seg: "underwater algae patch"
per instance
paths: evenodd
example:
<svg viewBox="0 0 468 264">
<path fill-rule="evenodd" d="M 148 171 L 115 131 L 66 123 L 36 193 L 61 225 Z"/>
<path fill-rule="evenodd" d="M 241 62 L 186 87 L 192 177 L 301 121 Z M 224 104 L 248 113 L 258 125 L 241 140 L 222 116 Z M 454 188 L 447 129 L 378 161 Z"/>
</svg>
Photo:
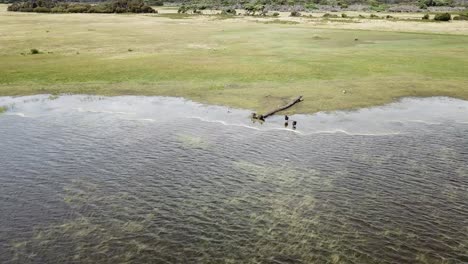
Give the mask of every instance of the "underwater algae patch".
<svg viewBox="0 0 468 264">
<path fill-rule="evenodd" d="M 185 134 L 180 134 L 176 135 L 176 140 L 179 141 L 184 149 L 207 149 L 210 145 L 208 141 L 201 137 Z"/>
<path fill-rule="evenodd" d="M 236 199 L 244 201 L 255 201 L 259 206 L 259 211 L 248 216 L 252 231 L 252 247 L 256 249 L 255 258 L 259 263 L 342 263 L 357 262 L 366 263 L 372 260 L 365 255 L 356 253 L 349 244 L 350 236 L 357 240 L 361 239 L 359 233 L 354 231 L 343 218 L 339 223 L 335 223 L 333 211 L 327 209 L 332 206 L 328 201 L 321 201 L 317 196 L 317 190 L 328 191 L 333 190 L 333 181 L 337 180 L 338 174 L 327 177 L 314 170 L 298 170 L 286 165 L 272 166 L 264 166 L 245 161 L 234 162 L 234 168 L 253 176 L 253 185 L 250 191 L 242 192 L 245 196 Z M 254 189 L 261 190 L 267 185 L 266 189 L 278 190 L 257 198 Z M 347 231 L 341 234 L 330 232 L 335 227 Z M 334 227 L 333 224 L 340 225 Z"/>
<path fill-rule="evenodd" d="M 70 186 L 66 187 L 64 200 L 70 207 L 73 216 L 61 223 L 35 228 L 34 234 L 29 240 L 21 241 L 13 241 L 12 246 L 14 261 L 21 263 L 29 263 L 31 259 L 40 260 L 46 263 L 66 263 L 72 261 L 78 261 L 82 263 L 92 263 L 97 261 L 114 262 L 127 262 L 137 258 L 143 261 L 142 255 L 143 251 L 157 252 L 162 249 L 155 243 L 149 243 L 147 237 L 157 237 L 157 233 L 147 234 L 146 230 L 156 216 L 157 212 L 149 212 L 145 215 L 135 215 L 132 207 L 131 200 L 126 193 L 104 194 L 97 189 L 99 185 L 88 181 L 74 181 Z M 95 207 L 99 209 L 89 213 L 89 207 Z M 62 251 L 66 254 L 56 254 Z"/>
<path fill-rule="evenodd" d="M 173 223 L 161 221 L 157 205 L 148 204 L 152 199 L 127 192 L 107 193 L 102 184 L 91 179 L 76 180 L 64 188 L 64 200 L 70 208 L 70 218 L 62 222 L 46 226 L 36 227 L 33 235 L 29 239 L 21 241 L 12 241 L 11 247 L 14 252 L 14 261 L 27 262 L 32 259 L 50 262 L 61 262 L 78 261 L 85 263 L 100 261 L 112 262 L 155 261 L 173 261 L 177 260 L 206 261 L 217 260 L 221 263 L 238 262 L 253 263 L 330 261 L 337 263 L 350 257 L 341 255 L 344 243 L 339 236 L 330 236 L 326 222 L 322 222 L 324 216 L 320 214 L 313 192 L 304 192 L 307 182 L 312 180 L 316 181 L 319 175 L 313 171 L 297 171 L 286 166 L 272 167 L 242 161 L 232 164 L 235 169 L 250 176 L 249 184 L 240 185 L 236 193 L 224 199 L 216 196 L 206 197 L 205 201 L 194 204 L 199 208 L 192 217 L 196 219 L 210 219 L 203 231 L 183 231 L 187 228 L 198 228 L 197 224 L 185 226 L 186 219 L 178 219 Z M 182 248 L 175 249 L 173 244 L 178 236 L 177 232 L 200 232 L 191 242 L 187 241 Z M 238 237 L 218 232 L 219 224 L 223 224 L 222 230 L 239 228 Z M 265 186 L 277 190 L 270 193 L 258 193 L 253 190 L 264 191 Z M 214 202 L 218 205 L 214 208 L 208 206 Z M 229 214 L 229 208 L 234 209 L 235 214 Z M 175 257 L 173 252 L 180 252 L 181 256 Z M 154 208 L 147 211 L 141 208 Z M 57 254 L 57 252 L 68 252 L 65 254 Z M 181 215 L 186 214 L 176 209 Z M 267 175 L 271 181 L 266 181 Z M 301 194 L 294 194 L 294 190 Z"/>
<path fill-rule="evenodd" d="M 5 106 L 0 106 L 0 114 L 1 114 L 7 111 L 9 109 Z"/>
</svg>

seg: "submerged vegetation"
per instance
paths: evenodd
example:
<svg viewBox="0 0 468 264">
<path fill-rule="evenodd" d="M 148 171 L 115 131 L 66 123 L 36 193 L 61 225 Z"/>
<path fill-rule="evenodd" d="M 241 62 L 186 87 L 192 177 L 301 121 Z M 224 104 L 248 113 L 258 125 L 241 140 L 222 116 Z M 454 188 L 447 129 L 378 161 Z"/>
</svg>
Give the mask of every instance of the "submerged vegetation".
<svg viewBox="0 0 468 264">
<path fill-rule="evenodd" d="M 0 106 L 0 114 L 1 114 L 7 111 L 9 109 L 5 106 Z"/>
<path fill-rule="evenodd" d="M 206 149 L 209 147 L 209 143 L 204 139 L 200 137 L 193 136 L 184 134 L 179 134 L 176 139 L 180 142 L 182 147 L 186 149 Z"/>
<path fill-rule="evenodd" d="M 93 5 L 85 3 L 72 3 L 49 0 L 27 0 L 29 1 L 14 3 L 8 7 L 8 11 L 28 12 L 49 13 L 156 13 L 157 11 L 144 3 L 143 0 L 113 0 L 106 2 Z"/>
</svg>

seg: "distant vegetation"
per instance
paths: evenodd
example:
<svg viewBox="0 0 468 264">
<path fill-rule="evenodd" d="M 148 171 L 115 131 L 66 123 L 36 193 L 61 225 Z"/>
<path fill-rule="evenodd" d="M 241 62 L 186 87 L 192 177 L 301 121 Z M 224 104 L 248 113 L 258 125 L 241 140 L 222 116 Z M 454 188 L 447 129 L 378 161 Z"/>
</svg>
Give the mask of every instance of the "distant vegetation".
<svg viewBox="0 0 468 264">
<path fill-rule="evenodd" d="M 167 0 L 166 3 L 170 2 L 171 5 L 175 5 L 182 6 L 179 13 L 200 13 L 206 9 L 216 10 L 233 9 L 241 9 L 246 10 L 246 15 L 265 15 L 270 11 L 275 11 L 290 12 L 291 15 L 301 12 L 305 12 L 315 10 L 320 10 L 326 12 L 338 12 L 346 10 L 353 11 L 364 11 L 382 12 L 386 11 L 393 12 L 449 12 L 463 12 L 468 5 L 468 0 Z"/>
<path fill-rule="evenodd" d="M 448 13 L 443 13 L 441 14 L 436 14 L 434 18 L 434 20 L 439 21 L 450 21 L 451 19 L 451 15 Z"/>
<path fill-rule="evenodd" d="M 464 11 L 462 6 L 468 6 L 468 0 L 109 0 L 76 0 L 25 0 L 0 0 L 0 2 L 13 3 L 8 10 L 13 11 L 34 12 L 71 13 L 152 13 L 157 12 L 149 6 L 161 6 L 165 4 L 180 6 L 179 13 L 184 14 L 200 14 L 205 10 L 224 10 L 223 14 L 236 15 L 230 10 L 242 9 L 246 11 L 246 15 L 265 15 L 270 11 L 279 11 L 288 12 L 292 15 L 300 12 L 304 12 L 319 9 L 326 12 L 340 12 L 340 10 L 384 12 L 382 11 L 399 12 L 426 12 L 427 9 L 433 12 Z M 464 20 L 462 16 L 459 20 Z"/>
<path fill-rule="evenodd" d="M 114 0 L 94 5 L 83 3 L 76 3 L 60 2 L 52 0 L 29 0 L 27 1 L 14 3 L 8 7 L 8 11 L 28 12 L 51 13 L 155 13 L 158 12 L 143 2 L 143 0 Z"/>
<path fill-rule="evenodd" d="M 422 8 L 425 8 L 433 6 L 450 6 L 454 5 L 455 2 L 452 0 L 421 0 L 419 1 L 421 9 Z"/>
<path fill-rule="evenodd" d="M 460 13 L 459 15 L 454 17 L 453 20 L 468 20 L 468 12 L 464 13 Z"/>
</svg>

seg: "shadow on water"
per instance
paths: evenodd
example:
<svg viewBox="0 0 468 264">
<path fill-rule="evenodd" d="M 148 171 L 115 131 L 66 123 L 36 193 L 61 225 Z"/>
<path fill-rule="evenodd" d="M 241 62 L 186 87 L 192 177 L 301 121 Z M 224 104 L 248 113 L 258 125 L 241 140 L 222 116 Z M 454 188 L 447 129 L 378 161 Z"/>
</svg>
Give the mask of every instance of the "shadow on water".
<svg viewBox="0 0 468 264">
<path fill-rule="evenodd" d="M 0 169 L 0 228 L 0 263 L 106 263 L 110 262 L 153 263 L 466 263 L 468 259 L 468 114 L 468 102 L 447 98 L 405 99 L 391 105 L 354 111 L 292 116 L 298 123 L 298 130 L 285 129 L 283 116 L 273 117 L 263 124 L 252 124 L 249 119 L 250 111 L 203 105 L 176 98 L 150 97 L 116 97 L 108 98 L 89 96 L 0 97 L 0 104 L 9 108 L 0 118 Z"/>
</svg>

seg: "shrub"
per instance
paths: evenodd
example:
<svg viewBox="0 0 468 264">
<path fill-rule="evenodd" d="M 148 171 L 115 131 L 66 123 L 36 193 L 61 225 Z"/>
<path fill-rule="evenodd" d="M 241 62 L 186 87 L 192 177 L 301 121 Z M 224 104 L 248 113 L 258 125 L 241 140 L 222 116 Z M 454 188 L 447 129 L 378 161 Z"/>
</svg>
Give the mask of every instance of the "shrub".
<svg viewBox="0 0 468 264">
<path fill-rule="evenodd" d="M 371 13 L 370 18 L 380 18 L 380 17 L 374 14 L 372 14 Z"/>
<path fill-rule="evenodd" d="M 425 14 L 422 18 L 424 20 L 428 20 L 429 18 L 429 14 Z"/>
<path fill-rule="evenodd" d="M 344 2 L 338 2 L 338 6 L 342 9 L 345 9 L 349 7 L 348 3 Z"/>
<path fill-rule="evenodd" d="M 393 18 L 393 16 L 389 15 L 387 15 L 386 18 L 389 19 Z"/>
<path fill-rule="evenodd" d="M 463 13 L 459 14 L 460 15 L 454 17 L 453 20 L 468 20 L 468 13 Z"/>
<path fill-rule="evenodd" d="M 244 8 L 246 11 L 246 15 L 254 15 L 258 12 L 261 15 L 266 15 L 267 13 L 267 9 L 265 9 L 265 5 L 261 4 L 253 3 L 247 4 L 249 5 L 244 6 Z"/>
<path fill-rule="evenodd" d="M 318 8 L 315 3 L 310 3 L 306 4 L 305 8 L 311 10 L 313 10 L 318 9 Z"/>
<path fill-rule="evenodd" d="M 245 14 L 249 16 L 250 15 L 255 16 L 255 13 L 259 12 L 259 15 L 266 16 L 266 15 L 268 12 L 265 5 L 256 3 L 251 3 L 245 6 L 244 7 L 246 13 Z"/>
<path fill-rule="evenodd" d="M 111 13 L 112 11 L 111 7 L 110 6 L 102 5 L 94 5 L 93 7 L 92 5 L 88 11 L 88 13 Z"/>
<path fill-rule="evenodd" d="M 339 15 L 326 13 L 322 16 L 325 18 L 338 18 L 338 16 Z"/>
<path fill-rule="evenodd" d="M 360 14 L 359 15 L 358 17 L 360 18 L 364 18 L 366 17 Z"/>
<path fill-rule="evenodd" d="M 163 6 L 164 4 L 163 0 L 145 0 L 145 4 L 149 6 Z"/>
<path fill-rule="evenodd" d="M 386 5 L 380 5 L 376 7 L 371 6 L 371 10 L 378 12 L 385 12 L 383 11 L 387 10 L 388 6 Z"/>
<path fill-rule="evenodd" d="M 373 11 L 380 12 L 385 11 L 387 8 L 387 6 L 378 2 L 377 0 L 369 0 L 368 3 L 370 5 L 370 9 Z"/>
<path fill-rule="evenodd" d="M 41 52 L 37 49 L 34 48 L 30 50 L 30 53 L 34 55 L 34 54 L 38 54 Z"/>
<path fill-rule="evenodd" d="M 20 8 L 20 10 L 17 11 L 24 12 L 34 12 L 34 8 L 30 7 L 23 7 L 24 8 Z"/>
<path fill-rule="evenodd" d="M 439 21 L 450 21 L 451 19 L 451 15 L 448 13 L 443 13 L 435 15 L 434 20 Z"/>
<path fill-rule="evenodd" d="M 342 18 L 347 18 L 348 16 L 348 15 L 344 13 L 342 14 L 341 15 Z"/>
<path fill-rule="evenodd" d="M 237 13 L 235 9 L 233 8 L 226 8 L 228 9 L 224 9 L 221 13 L 223 15 L 236 15 Z"/>
<path fill-rule="evenodd" d="M 178 10 L 177 8 L 177 13 L 182 14 L 188 13 L 186 12 L 190 9 L 185 5 L 181 5 L 181 7 L 180 5 Z"/>
<path fill-rule="evenodd" d="M 20 11 L 20 9 L 25 7 L 27 6 L 24 6 L 19 3 L 13 3 L 12 5 L 8 6 L 7 11 Z"/>
<path fill-rule="evenodd" d="M 420 7 L 423 6 L 427 7 L 426 8 L 430 6 L 450 6 L 454 4 L 454 0 L 420 0 L 419 3 Z"/>
<path fill-rule="evenodd" d="M 53 7 L 50 11 L 53 13 L 65 13 L 67 12 L 66 8 L 64 8 L 60 6 L 55 6 L 57 7 Z"/>
<path fill-rule="evenodd" d="M 43 13 L 50 13 L 51 11 L 51 9 L 46 7 L 36 7 L 35 9 L 34 7 L 34 12 Z"/>
<path fill-rule="evenodd" d="M 90 5 L 80 4 L 73 4 L 68 7 L 67 12 L 72 13 L 88 13 L 91 7 Z"/>
<path fill-rule="evenodd" d="M 468 20 L 468 17 L 467 16 L 463 16 L 459 15 L 460 16 L 456 16 L 452 19 L 455 20 Z"/>
<path fill-rule="evenodd" d="M 297 11 L 292 11 L 290 14 L 291 17 L 300 17 L 301 15 L 301 13 Z"/>
<path fill-rule="evenodd" d="M 275 12 L 271 15 L 275 17 L 276 17 L 280 15 L 278 12 Z"/>
</svg>

